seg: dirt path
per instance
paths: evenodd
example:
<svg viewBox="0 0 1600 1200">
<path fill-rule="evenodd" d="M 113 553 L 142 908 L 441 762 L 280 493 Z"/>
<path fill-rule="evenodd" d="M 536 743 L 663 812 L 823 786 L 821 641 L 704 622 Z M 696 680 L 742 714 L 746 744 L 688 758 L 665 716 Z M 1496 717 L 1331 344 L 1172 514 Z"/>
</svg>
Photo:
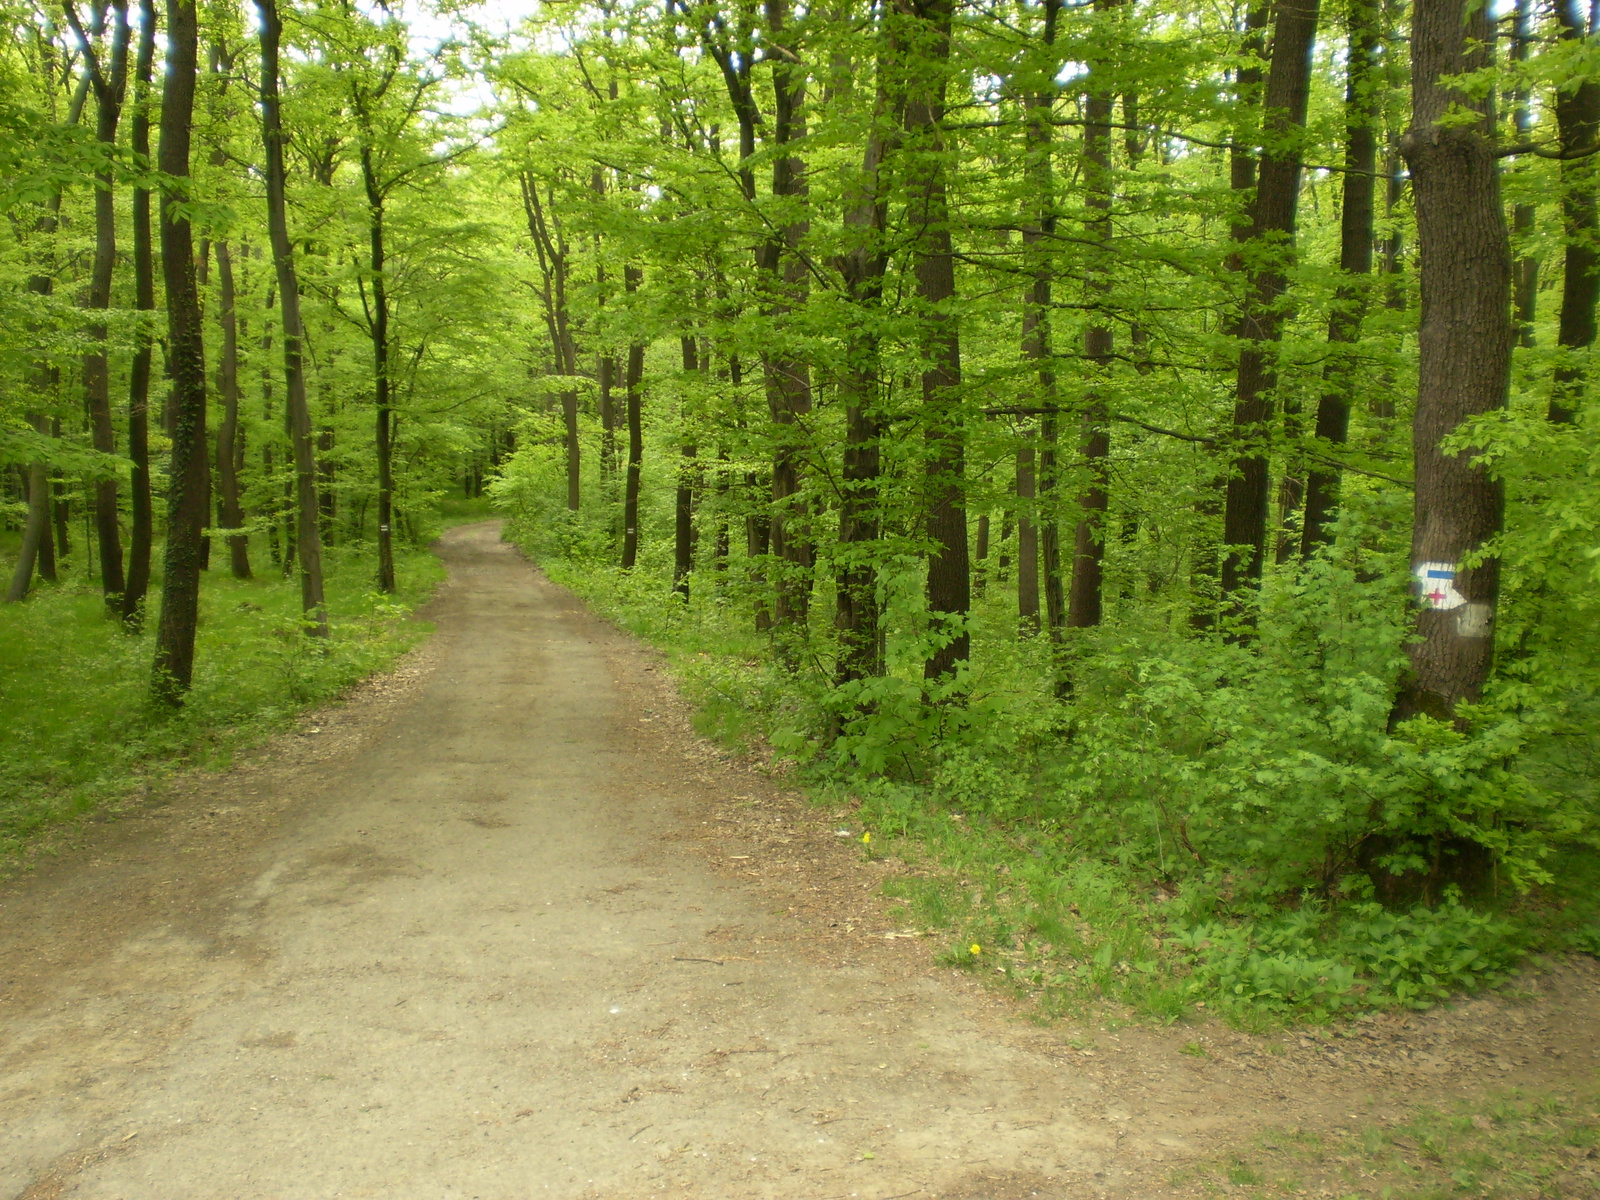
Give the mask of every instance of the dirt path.
<svg viewBox="0 0 1600 1200">
<path fill-rule="evenodd" d="M 468 1197 L 967 1198 L 1170 1195 L 1171 1169 L 1270 1123 L 1325 1122 L 1377 1111 L 1398 1096 L 1493 1078 L 1591 1072 L 1597 981 L 1579 968 L 1547 978 L 1542 1002 L 1486 1001 L 1333 1044 L 1313 1037 L 1273 1055 L 1249 1039 L 1214 1031 L 1085 1031 L 1033 1028 L 968 976 L 932 966 L 925 942 L 894 938 L 876 896 L 881 871 L 834 837 L 834 821 L 693 739 L 652 655 L 594 618 L 498 542 L 492 523 L 453 530 L 441 547 L 452 574 L 431 611 L 439 633 L 409 665 L 224 776 L 194 776 L 162 803 L 91 832 L 86 846 L 0 891 L 0 1197 Z M 1212 1053 L 1204 1061 L 1179 1052 L 1200 1035 Z"/>
</svg>

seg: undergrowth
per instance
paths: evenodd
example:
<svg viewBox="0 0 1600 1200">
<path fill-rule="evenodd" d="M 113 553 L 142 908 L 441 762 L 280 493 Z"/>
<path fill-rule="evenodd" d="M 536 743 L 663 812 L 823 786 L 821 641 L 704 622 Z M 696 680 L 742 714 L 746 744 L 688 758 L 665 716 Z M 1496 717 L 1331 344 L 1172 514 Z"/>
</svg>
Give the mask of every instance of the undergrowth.
<svg viewBox="0 0 1600 1200">
<path fill-rule="evenodd" d="M 973 663 L 959 703 L 931 701 L 917 671 L 923 645 L 890 641 L 888 676 L 835 688 L 821 662 L 780 668 L 768 637 L 751 631 L 740 575 L 694 574 L 689 606 L 669 593 L 650 544 L 633 574 L 600 564 L 603 532 L 514 519 L 510 530 L 556 580 L 671 656 L 704 735 L 792 760 L 815 798 L 853 807 L 876 852 L 899 855 L 913 868 L 887 885 L 906 915 L 946 939 L 945 959 L 1030 995 L 1045 1014 L 1110 1002 L 1163 1021 L 1200 1009 L 1250 1028 L 1392 1006 L 1420 1007 L 1504 980 L 1536 951 L 1600 951 L 1600 870 L 1594 851 L 1593 731 L 1582 706 L 1484 710 L 1471 736 L 1426 721 L 1393 733 L 1384 724 L 1404 630 L 1383 612 L 1383 571 L 1329 562 L 1299 583 L 1268 588 L 1261 648 L 1252 651 L 1148 624 L 1119 645 L 1110 634 L 1082 645 L 1070 701 L 1056 699 L 1042 639 L 1020 639 L 1002 601 L 975 606 Z M 1480 844 L 1495 850 L 1493 873 L 1468 894 L 1451 882 L 1449 855 Z M 1540 776 L 1558 750 L 1566 777 L 1551 787 Z M 823 584 L 813 608 L 829 611 Z"/>
<path fill-rule="evenodd" d="M 256 580 L 239 582 L 214 564 L 202 586 L 193 688 L 180 711 L 154 710 L 147 701 L 159 591 L 150 597 L 145 633 L 131 634 L 107 616 L 97 587 L 80 573 L 64 572 L 61 585 L 39 587 L 25 602 L 0 607 L 0 768 L 0 863 L 15 856 L 45 829 L 101 810 L 140 791 L 163 772 L 182 765 L 220 765 L 233 752 L 288 724 L 301 710 L 336 696 L 356 681 L 386 667 L 428 633 L 429 626 L 407 618 L 443 575 L 441 563 L 426 551 L 397 548 L 397 594 L 388 597 L 373 591 L 371 547 L 325 549 L 326 588 L 333 635 L 324 644 L 301 634 L 298 583 L 260 562 Z"/>
</svg>

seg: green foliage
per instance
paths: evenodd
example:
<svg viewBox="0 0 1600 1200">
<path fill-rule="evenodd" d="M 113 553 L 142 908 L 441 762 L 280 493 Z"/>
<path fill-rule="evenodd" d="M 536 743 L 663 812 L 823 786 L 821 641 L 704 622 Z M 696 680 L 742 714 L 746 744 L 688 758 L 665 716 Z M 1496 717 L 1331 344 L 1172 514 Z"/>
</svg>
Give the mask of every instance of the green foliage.
<svg viewBox="0 0 1600 1200">
<path fill-rule="evenodd" d="M 79 818 L 135 794 L 175 766 L 223 763 L 231 752 L 283 726 L 308 706 L 330 700 L 358 680 L 387 666 L 429 631 L 409 613 L 443 575 L 437 559 L 423 552 L 406 552 L 397 562 L 400 590 L 393 598 L 372 592 L 368 566 L 361 556 L 335 551 L 329 555 L 328 595 L 334 635 L 324 644 L 300 631 L 298 586 L 275 577 L 243 583 L 213 570 L 203 589 L 194 688 L 176 713 L 150 709 L 147 700 L 153 636 L 132 636 L 106 617 L 97 589 L 75 583 L 43 590 L 26 604 L 0 608 L 0 704 L 10 716 L 0 731 L 0 856 L 13 856 L 46 827 Z"/>
</svg>

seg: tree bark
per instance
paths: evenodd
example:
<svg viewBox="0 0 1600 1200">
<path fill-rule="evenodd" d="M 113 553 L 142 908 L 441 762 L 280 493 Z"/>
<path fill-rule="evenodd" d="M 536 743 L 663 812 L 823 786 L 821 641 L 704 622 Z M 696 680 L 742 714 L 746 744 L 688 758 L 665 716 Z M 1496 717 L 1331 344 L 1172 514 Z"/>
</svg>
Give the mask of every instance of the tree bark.
<svg viewBox="0 0 1600 1200">
<path fill-rule="evenodd" d="M 1260 63 L 1265 50 L 1265 33 L 1270 14 L 1266 0 L 1255 0 L 1246 11 L 1240 65 L 1235 74 L 1234 117 L 1229 148 L 1230 188 L 1234 203 L 1229 235 L 1234 248 L 1227 258 L 1227 270 L 1242 274 L 1246 269 L 1242 247 L 1253 235 L 1254 194 L 1257 186 L 1257 157 L 1253 149 L 1258 140 L 1263 72 Z M 1196 631 L 1209 631 L 1216 626 L 1221 601 L 1219 548 L 1215 531 L 1218 518 L 1224 515 L 1228 479 L 1226 470 L 1201 482 L 1196 511 L 1200 519 L 1190 571 L 1191 606 L 1188 623 Z M 1229 332 L 1238 339 L 1245 335 L 1245 321 L 1242 310 Z"/>
<path fill-rule="evenodd" d="M 1377 4 L 1372 0 L 1350 0 L 1348 16 L 1349 34 L 1346 99 L 1346 147 L 1341 216 L 1340 282 L 1328 321 L 1329 356 L 1317 409 L 1316 433 L 1319 443 L 1344 444 L 1348 435 L 1351 400 L 1356 388 L 1358 368 L 1351 349 L 1359 340 L 1368 300 L 1373 263 L 1378 103 L 1380 95 L 1375 79 L 1380 42 Z M 1329 538 L 1329 528 L 1337 508 L 1341 476 L 1334 470 L 1318 465 L 1309 472 L 1300 542 L 1300 557 L 1307 558 Z"/>
<path fill-rule="evenodd" d="M 918 232 L 913 250 L 921 323 L 923 418 L 925 442 L 926 532 L 931 545 L 927 567 L 927 605 L 935 647 L 924 664 L 924 678 L 932 682 L 951 676 L 970 656 L 970 568 L 965 509 L 965 427 L 959 392 L 961 377 L 959 327 L 950 306 L 956 295 L 954 255 L 947 196 L 945 148 L 939 129 L 945 114 L 953 16 L 953 0 L 896 0 L 896 17 L 906 23 L 910 52 L 901 67 L 910 79 L 905 109 L 909 228 Z"/>
<path fill-rule="evenodd" d="M 274 261 L 283 333 L 286 415 L 295 469 L 296 543 L 306 632 L 313 636 L 328 637 L 328 620 L 325 606 L 317 486 L 317 471 L 302 355 L 303 331 L 293 250 L 288 234 L 285 188 L 284 144 L 279 95 L 279 52 L 282 28 L 276 0 L 256 0 L 260 17 L 261 77 L 260 82 L 269 234 Z"/>
<path fill-rule="evenodd" d="M 541 298 L 558 375 L 570 378 L 578 376 L 577 353 L 572 333 L 567 291 L 568 265 L 567 245 L 556 218 L 553 195 L 548 207 L 539 195 L 537 180 L 527 171 L 520 174 L 525 215 L 541 271 Z M 560 393 L 559 400 L 562 409 L 566 466 L 566 503 L 569 511 L 578 512 L 581 500 L 581 467 L 577 391 L 570 388 Z M 606 399 L 609 403 L 609 377 Z"/>
<path fill-rule="evenodd" d="M 1596 190 L 1600 175 L 1594 156 L 1561 161 L 1562 211 L 1565 240 L 1563 289 L 1557 338 L 1563 354 L 1556 367 L 1548 413 L 1551 421 L 1568 425 L 1575 421 L 1583 398 L 1588 353 L 1596 337 L 1596 302 L 1600 295 L 1600 244 L 1596 244 L 1600 221 Z M 1600 136 L 1600 83 L 1588 78 L 1575 86 L 1558 91 L 1555 104 L 1560 146 L 1563 152 L 1574 152 L 1593 147 Z M 1593 8 L 1586 21 L 1578 0 L 1556 0 L 1555 9 L 1560 22 L 1562 40 L 1582 42 L 1595 25 Z"/>
<path fill-rule="evenodd" d="M 150 578 L 153 540 L 153 509 L 148 434 L 152 339 L 146 319 L 140 319 L 130 371 L 128 411 L 128 453 L 132 463 L 130 483 L 131 523 L 127 575 L 121 601 L 121 617 L 131 630 L 141 627 Z M 136 56 L 134 101 L 130 119 L 130 145 L 136 164 L 144 168 L 150 164 L 148 108 L 151 98 L 156 19 L 155 0 L 140 0 L 141 32 Z M 133 260 L 135 283 L 135 309 L 141 314 L 155 311 L 150 189 L 136 184 L 132 193 Z"/>
<path fill-rule="evenodd" d="M 1490 672 L 1499 577 L 1499 559 L 1484 556 L 1484 547 L 1503 527 L 1503 487 L 1473 460 L 1473 450 L 1444 454 L 1439 443 L 1464 421 L 1504 406 L 1508 395 L 1512 334 L 1510 304 L 1510 254 L 1487 101 L 1462 94 L 1443 80 L 1486 66 L 1484 47 L 1493 45 L 1487 11 L 1464 0 L 1417 0 L 1411 41 L 1413 121 L 1400 143 L 1412 177 L 1421 261 L 1421 317 L 1418 335 L 1419 381 L 1414 425 L 1415 489 L 1412 553 L 1417 639 L 1408 647 L 1412 670 L 1399 691 L 1391 717 L 1394 723 L 1419 714 L 1450 720 L 1460 702 L 1478 700 Z M 1455 117 L 1461 111 L 1480 113 L 1481 121 L 1465 126 Z"/>
<path fill-rule="evenodd" d="M 95 251 L 85 306 L 93 316 L 88 330 L 92 348 L 85 354 L 83 366 L 87 409 L 94 449 L 107 455 L 116 453 L 110 401 L 110 383 L 105 312 L 109 307 L 116 259 L 116 224 L 114 178 L 110 165 L 126 89 L 128 48 L 130 36 L 126 0 L 113 0 L 110 64 L 102 64 L 88 34 L 79 23 L 73 3 L 65 8 L 81 43 L 97 105 L 96 136 L 106 160 L 94 177 Z M 120 614 L 125 581 L 120 528 L 117 478 L 113 476 L 96 479 L 92 498 L 103 596 L 109 611 Z"/>
<path fill-rule="evenodd" d="M 390 305 L 386 276 L 385 199 L 376 172 L 370 144 L 363 144 L 360 153 L 364 188 L 367 201 L 369 244 L 369 263 L 372 275 L 371 330 L 374 389 L 374 429 L 377 464 L 378 589 L 385 594 L 393 594 L 396 588 L 392 530 L 393 517 L 393 477 L 389 327 Z"/>
<path fill-rule="evenodd" d="M 1310 88 L 1311 58 L 1318 18 L 1318 0 L 1276 0 L 1272 47 L 1263 103 L 1263 145 L 1253 211 L 1249 272 L 1243 316 L 1233 423 L 1235 450 L 1226 490 L 1222 592 L 1234 616 L 1243 617 L 1251 607 L 1247 593 L 1259 582 L 1264 564 L 1269 500 L 1269 447 L 1276 375 L 1276 343 L 1280 340 L 1284 316 L 1282 301 L 1293 256 L 1304 130 Z"/>
<path fill-rule="evenodd" d="M 172 379 L 174 422 L 162 597 L 156 643 L 151 695 L 158 704 L 180 705 L 192 682 L 201 568 L 201 543 L 207 516 L 206 475 L 206 402 L 203 329 L 190 222 L 183 210 L 189 173 L 192 120 L 198 64 L 198 20 L 194 0 L 168 0 L 166 69 L 161 115 L 157 165 L 165 178 L 160 205 L 161 258 L 166 291 L 169 371 Z"/>
<path fill-rule="evenodd" d="M 237 466 L 242 431 L 239 422 L 238 331 L 235 282 L 230 248 L 226 241 L 220 240 L 215 243 L 219 282 L 220 321 L 222 329 L 218 383 L 223 405 L 222 420 L 217 432 L 215 474 L 220 500 L 220 523 L 226 529 L 239 530 L 244 523 Z M 231 573 L 238 579 L 252 579 L 248 550 L 248 536 L 241 532 L 227 535 Z"/>
<path fill-rule="evenodd" d="M 1075 528 L 1072 578 L 1067 601 L 1066 625 L 1072 629 L 1097 626 L 1102 620 L 1106 515 L 1109 503 L 1107 465 L 1110 450 L 1109 429 L 1110 417 L 1104 392 L 1112 363 L 1113 333 L 1103 306 L 1093 310 L 1084 334 L 1084 352 L 1095 378 L 1086 395 L 1079 446 L 1087 483 L 1079 498 L 1080 516 Z M 1089 298 L 1091 305 L 1102 306 L 1108 301 L 1113 183 L 1111 148 L 1114 93 L 1108 84 L 1097 85 L 1095 63 L 1090 70 L 1090 92 L 1086 101 L 1083 152 L 1087 211 L 1085 237 L 1095 248 L 1090 267 Z M 1109 5 L 1101 0 L 1095 5 L 1102 13 Z"/>
<path fill-rule="evenodd" d="M 8 603 L 21 602 L 28 593 L 41 547 L 49 537 L 49 488 L 48 473 L 43 462 L 35 462 L 26 469 L 28 508 L 18 557 L 5 598 Z"/>
<path fill-rule="evenodd" d="M 638 522 L 642 464 L 642 406 L 641 387 L 645 345 L 635 341 L 628 348 L 625 382 L 628 446 L 623 510 L 624 540 L 621 566 L 627 571 L 636 565 L 639 539 Z M 642 269 L 628 265 L 624 271 L 625 287 L 629 293 L 636 291 L 643 278 Z"/>
<path fill-rule="evenodd" d="M 1513 209 L 1513 239 L 1524 250 L 1513 264 L 1513 304 L 1515 312 L 1517 343 L 1526 348 L 1535 346 L 1535 322 L 1540 261 L 1526 249 L 1535 234 L 1536 204 L 1520 203 Z M 1514 64 L 1525 64 L 1533 37 L 1532 0 L 1517 0 L 1513 15 L 1513 31 L 1510 58 Z M 1518 142 L 1525 142 L 1531 138 L 1533 126 L 1530 90 L 1526 82 L 1519 81 L 1513 91 L 1513 124 Z"/>
<path fill-rule="evenodd" d="M 697 448 L 690 433 L 690 414 L 686 411 L 679 416 L 684 438 L 681 445 L 675 501 L 675 525 L 673 591 L 687 603 L 690 596 L 689 576 L 693 570 L 695 541 L 694 510 Z M 698 375 L 700 365 L 697 345 L 693 334 L 680 337 L 681 356 L 686 379 L 691 379 Z"/>
<path fill-rule="evenodd" d="M 1039 541 L 1038 537 L 1035 450 L 1031 425 L 1025 423 L 1019 433 L 1020 440 L 1016 451 L 1014 484 L 1017 507 L 1018 533 L 1016 586 L 1019 636 L 1028 637 L 1038 633 L 1040 625 L 1039 582 Z"/>
</svg>

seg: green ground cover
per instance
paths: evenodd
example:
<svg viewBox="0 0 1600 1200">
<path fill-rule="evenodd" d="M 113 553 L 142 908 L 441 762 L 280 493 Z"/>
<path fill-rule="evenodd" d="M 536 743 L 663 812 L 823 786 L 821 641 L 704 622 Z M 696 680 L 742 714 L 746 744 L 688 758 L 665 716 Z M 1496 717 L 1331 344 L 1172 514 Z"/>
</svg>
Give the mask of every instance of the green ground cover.
<svg viewBox="0 0 1600 1200">
<path fill-rule="evenodd" d="M 1062 798 L 1085 736 L 1063 725 L 1035 647 L 1017 640 L 1002 599 L 976 607 L 974 643 L 990 665 L 965 709 L 904 703 L 889 685 L 879 702 L 877 727 L 891 727 L 877 753 L 863 753 L 873 729 L 828 727 L 832 698 L 820 672 L 777 667 L 765 637 L 752 631 L 734 579 L 720 596 L 701 574 L 695 604 L 674 603 L 654 562 L 629 575 L 575 554 L 552 553 L 548 537 L 513 522 L 513 531 L 557 581 L 574 589 L 601 612 L 666 651 L 696 709 L 698 730 L 735 748 L 765 746 L 793 761 L 806 788 L 821 803 L 853 810 L 875 853 L 899 856 L 913 869 L 888 885 L 905 919 L 935 931 L 946 941 L 945 959 L 1031 997 L 1042 1014 L 1076 1012 L 1106 1003 L 1162 1021 L 1205 1010 L 1249 1029 L 1393 1006 L 1420 1007 L 1505 980 L 1540 952 L 1600 951 L 1600 863 L 1580 844 L 1544 857 L 1539 882 L 1463 898 L 1451 890 L 1424 902 L 1382 904 L 1357 886 L 1320 892 L 1272 886 L 1253 863 L 1271 858 L 1272 842 L 1202 865 L 1190 848 L 1157 844 L 1140 830 L 1141 780 L 1129 781 L 1127 820 L 1118 822 L 1116 795 L 1077 807 Z"/>
<path fill-rule="evenodd" d="M 132 634 L 105 616 L 98 588 L 83 575 L 81 560 L 65 563 L 59 585 L 38 588 L 24 603 L 0 607 L 0 794 L 0 862 L 13 858 L 47 829 L 116 807 L 176 766 L 224 764 L 230 754 L 283 727 L 305 708 L 331 699 L 365 676 L 384 669 L 431 630 L 409 615 L 444 575 L 438 559 L 423 549 L 397 549 L 398 592 L 384 597 L 372 588 L 372 548 L 359 545 L 326 550 L 328 602 L 333 634 L 325 645 L 300 634 L 298 583 L 269 566 L 264 544 L 256 556 L 257 579 L 239 582 L 214 565 L 203 581 L 194 686 L 182 710 L 165 714 L 146 703 L 153 649 L 153 616 L 142 633 Z M 159 591 L 154 591 L 148 611 L 159 611 Z"/>
</svg>

